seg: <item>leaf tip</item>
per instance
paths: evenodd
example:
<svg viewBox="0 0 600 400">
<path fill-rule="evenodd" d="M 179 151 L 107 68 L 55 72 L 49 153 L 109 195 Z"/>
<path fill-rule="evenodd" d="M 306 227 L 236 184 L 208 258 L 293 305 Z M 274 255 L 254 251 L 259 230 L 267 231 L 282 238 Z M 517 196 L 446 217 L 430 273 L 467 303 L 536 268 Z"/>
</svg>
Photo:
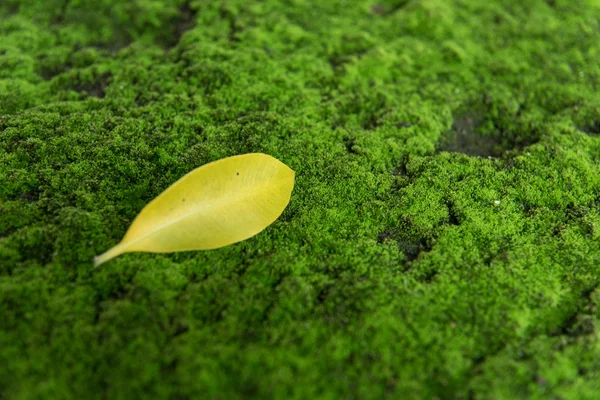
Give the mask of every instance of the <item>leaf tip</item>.
<svg viewBox="0 0 600 400">
<path fill-rule="evenodd" d="M 103 262 L 100 257 L 101 256 L 95 256 L 93 259 L 93 264 L 94 264 L 93 268 L 96 268 L 100 266 Z"/>
<path fill-rule="evenodd" d="M 123 253 L 127 251 L 125 246 L 121 242 L 120 244 L 97 256 L 95 256 L 93 260 L 94 264 L 94 268 L 98 267 L 102 264 Z"/>
</svg>

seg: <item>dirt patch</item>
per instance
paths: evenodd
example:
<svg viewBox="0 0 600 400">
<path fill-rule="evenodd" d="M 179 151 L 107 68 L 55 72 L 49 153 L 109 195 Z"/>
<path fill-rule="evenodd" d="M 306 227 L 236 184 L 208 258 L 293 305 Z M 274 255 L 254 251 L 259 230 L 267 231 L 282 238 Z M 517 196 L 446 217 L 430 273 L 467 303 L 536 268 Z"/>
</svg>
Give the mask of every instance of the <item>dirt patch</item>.
<svg viewBox="0 0 600 400">
<path fill-rule="evenodd" d="M 494 157 L 500 155 L 499 146 L 502 143 L 496 138 L 487 136 L 483 136 L 477 132 L 477 128 L 481 120 L 472 115 L 466 115 L 455 119 L 449 132 L 443 134 L 437 152 L 443 152 L 441 151 L 462 153 L 470 156 L 485 157 L 491 156 Z"/>
<path fill-rule="evenodd" d="M 478 106 L 472 107 L 473 111 L 469 111 L 456 115 L 450 130 L 442 134 L 435 152 L 455 152 L 477 157 L 492 157 L 497 158 L 502 157 L 505 153 L 518 151 L 539 141 L 540 132 L 529 125 L 521 116 L 525 111 L 523 105 L 515 111 L 504 110 L 502 106 L 490 103 L 488 99 Z"/>
<path fill-rule="evenodd" d="M 596 120 L 586 125 L 580 126 L 578 129 L 585 133 L 589 135 L 600 135 L 600 120 Z"/>
<path fill-rule="evenodd" d="M 105 89 L 108 85 L 111 76 L 108 72 L 99 76 L 99 78 L 96 82 L 80 84 L 73 87 L 72 89 L 80 93 L 83 93 L 90 97 L 96 97 L 101 99 L 105 97 Z"/>
<path fill-rule="evenodd" d="M 380 16 L 384 16 L 393 14 L 408 4 L 410 0 L 399 0 L 391 1 L 382 1 L 378 3 L 372 5 L 370 10 L 373 15 Z"/>
<path fill-rule="evenodd" d="M 419 257 L 421 253 L 430 251 L 432 247 L 428 240 L 425 238 L 396 229 L 386 229 L 378 235 L 377 241 L 380 243 L 384 243 L 388 241 L 396 242 L 399 249 L 405 256 L 404 262 L 408 263 L 414 261 Z"/>
<path fill-rule="evenodd" d="M 16 3 L 12 3 L 8 2 L 11 4 L 8 4 L 0 6 L 0 15 L 6 17 L 13 15 L 17 13 L 19 9 L 19 5 L 15 2 Z"/>
<path fill-rule="evenodd" d="M 166 48 L 174 48 L 179 42 L 184 33 L 194 28 L 197 10 L 192 8 L 188 2 L 180 7 L 179 14 L 175 20 L 171 24 L 173 28 L 166 37 L 161 40 Z"/>
</svg>

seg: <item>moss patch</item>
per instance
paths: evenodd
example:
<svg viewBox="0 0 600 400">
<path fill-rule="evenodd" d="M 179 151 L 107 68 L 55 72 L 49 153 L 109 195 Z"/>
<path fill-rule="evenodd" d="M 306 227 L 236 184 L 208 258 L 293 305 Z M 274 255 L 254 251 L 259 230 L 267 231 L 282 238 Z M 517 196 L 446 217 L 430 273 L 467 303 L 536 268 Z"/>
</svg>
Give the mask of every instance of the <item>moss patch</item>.
<svg viewBox="0 0 600 400">
<path fill-rule="evenodd" d="M 0 350 L 0 398 L 354 398 L 595 399 L 600 391 L 600 310 L 600 98 L 599 94 L 600 10 L 596 1 L 487 1 L 472 0 L 320 1 L 61 1 L 7 0 L 0 4 Z M 126 254 L 93 271 L 91 258 L 117 243 L 143 206 L 189 170 L 216 159 L 247 152 L 266 152 L 296 170 L 296 185 L 290 205 L 276 223 L 249 241 L 213 251 L 169 254 Z"/>
</svg>

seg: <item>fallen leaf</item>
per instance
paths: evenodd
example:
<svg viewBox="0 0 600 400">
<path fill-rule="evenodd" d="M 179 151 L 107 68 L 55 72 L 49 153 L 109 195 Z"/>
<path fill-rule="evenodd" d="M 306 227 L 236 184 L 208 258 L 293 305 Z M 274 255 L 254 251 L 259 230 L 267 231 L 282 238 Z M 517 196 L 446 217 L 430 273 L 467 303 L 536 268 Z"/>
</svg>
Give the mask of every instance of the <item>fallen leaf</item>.
<svg viewBox="0 0 600 400">
<path fill-rule="evenodd" d="M 170 252 L 215 249 L 247 239 L 259 233 L 279 217 L 289 202 L 294 183 L 294 171 L 278 160 L 266 154 L 254 153 L 225 158 L 205 165 L 193 170 L 176 182 L 148 204 L 135 219 L 120 244 L 93 259 L 96 267 L 109 260 L 124 253 L 137 251 L 150 252 Z"/>
</svg>

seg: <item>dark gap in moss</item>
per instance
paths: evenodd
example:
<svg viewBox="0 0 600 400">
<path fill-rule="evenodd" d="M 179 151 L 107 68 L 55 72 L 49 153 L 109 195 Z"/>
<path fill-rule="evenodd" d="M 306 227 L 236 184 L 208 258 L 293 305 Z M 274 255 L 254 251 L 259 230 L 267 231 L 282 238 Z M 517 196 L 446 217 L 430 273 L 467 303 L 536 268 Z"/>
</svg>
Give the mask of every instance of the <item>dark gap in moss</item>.
<svg viewBox="0 0 600 400">
<path fill-rule="evenodd" d="M 494 148 L 500 143 L 492 137 L 481 136 L 477 131 L 477 127 L 480 125 L 481 119 L 469 114 L 460 117 L 454 119 L 451 129 L 448 133 L 444 133 L 437 149 L 437 153 L 445 151 L 450 152 L 462 153 L 471 156 L 485 157 L 498 155 Z"/>
<path fill-rule="evenodd" d="M 13 248 L 17 249 L 20 255 L 19 261 L 35 260 L 39 261 L 41 265 L 46 265 L 52 260 L 55 249 L 55 232 L 51 232 L 51 229 L 42 228 L 42 229 L 29 230 L 26 228 L 20 228 L 9 235 L 9 240 L 14 240 L 15 242 Z"/>
<path fill-rule="evenodd" d="M 500 157 L 506 154 L 516 153 L 522 149 L 539 141 L 541 135 L 539 129 L 530 126 L 521 119 L 522 115 L 526 110 L 522 103 L 516 111 L 511 111 L 507 105 L 495 103 L 491 98 L 484 95 L 483 99 L 471 105 L 469 111 L 457 114 L 454 119 L 451 129 L 447 132 L 443 133 L 438 143 L 436 153 L 443 152 L 455 152 L 477 157 Z"/>
<path fill-rule="evenodd" d="M 390 228 L 392 229 L 387 229 L 378 234 L 377 239 L 377 243 L 383 243 L 391 241 L 396 243 L 400 251 L 404 254 L 406 263 L 409 263 L 417 259 L 421 254 L 421 253 L 430 251 L 432 247 L 429 241 L 424 237 L 422 237 L 408 231 L 402 231 L 398 228 Z"/>
<path fill-rule="evenodd" d="M 407 121 L 401 121 L 395 124 L 397 128 L 409 128 L 413 126 L 414 125 Z"/>
<path fill-rule="evenodd" d="M 106 53 L 102 48 L 94 46 L 82 46 L 78 44 L 73 47 L 71 52 L 65 61 L 61 63 L 53 63 L 47 59 L 42 58 L 37 62 L 41 64 L 37 69 L 37 74 L 41 76 L 46 82 L 57 76 L 70 71 L 75 67 L 82 68 L 90 66 L 97 62 L 97 56 L 90 57 L 89 54 Z M 82 60 L 82 54 L 85 59 L 86 60 Z M 77 62 L 73 60 L 77 58 Z"/>
<path fill-rule="evenodd" d="M 360 152 L 356 146 L 356 142 L 355 138 L 344 138 L 343 141 L 346 149 L 348 153 L 353 154 L 360 154 Z"/>
<path fill-rule="evenodd" d="M 409 185 L 413 184 L 420 174 L 421 170 L 417 171 L 413 171 L 409 173 L 407 166 L 410 161 L 410 155 L 404 155 L 395 168 L 392 170 L 392 174 L 395 178 L 392 188 L 392 192 L 398 192 L 399 190 L 409 186 Z"/>
<path fill-rule="evenodd" d="M 370 10 L 373 15 L 381 16 L 385 16 L 393 14 L 402 8 L 406 6 L 409 2 L 409 0 L 385 0 L 378 3 L 373 4 Z"/>
<path fill-rule="evenodd" d="M 37 68 L 37 74 L 42 77 L 43 80 L 48 81 L 57 76 L 63 73 L 67 72 L 73 68 L 71 57 L 73 53 L 79 51 L 83 47 L 76 45 L 73 49 L 73 51 L 67 60 L 63 63 L 48 65 L 48 61 L 44 58 L 42 58 L 37 62 L 42 65 Z"/>
<path fill-rule="evenodd" d="M 248 248 L 244 246 L 239 252 L 241 260 L 232 271 L 238 278 L 243 278 L 252 263 L 252 258 L 249 254 Z M 244 283 L 243 281 L 240 281 L 243 288 Z"/>
<path fill-rule="evenodd" d="M 483 255 L 483 264 L 488 267 L 491 266 L 492 262 L 496 257 L 496 255 L 488 253 L 487 253 Z"/>
<path fill-rule="evenodd" d="M 105 97 L 105 89 L 108 85 L 111 75 L 110 73 L 105 73 L 100 75 L 98 81 L 93 83 L 87 83 L 76 85 L 71 88 L 78 92 L 86 94 L 87 96 L 100 98 L 101 99 Z"/>
<path fill-rule="evenodd" d="M 387 107 L 385 96 L 378 94 L 371 99 L 367 102 L 359 96 L 354 97 L 352 102 L 346 105 L 346 107 L 340 111 L 346 114 L 355 114 L 361 117 L 361 128 L 368 131 L 370 130 L 374 130 L 382 125 L 381 115 L 386 111 Z M 374 88 L 375 84 L 371 79 L 369 82 L 369 86 Z"/>
<path fill-rule="evenodd" d="M 516 165 L 517 161 L 517 160 L 513 158 L 503 160 L 503 164 L 500 164 L 502 169 L 505 170 L 510 170 Z"/>
<path fill-rule="evenodd" d="M 40 75 L 41 76 L 43 80 L 48 81 L 55 77 L 56 76 L 69 70 L 66 66 L 61 66 L 59 67 L 43 67 L 38 70 L 38 75 Z"/>
<path fill-rule="evenodd" d="M 19 199 L 25 201 L 29 203 L 33 203 L 37 201 L 39 198 L 40 191 L 29 191 L 20 195 L 19 194 Z"/>
<path fill-rule="evenodd" d="M 499 244 L 498 251 L 491 251 L 487 248 L 484 249 L 484 253 L 482 256 L 483 264 L 489 267 L 496 261 L 504 264 L 509 261 L 509 253 L 512 247 L 512 238 L 508 236 L 504 236 L 498 239 Z"/>
<path fill-rule="evenodd" d="M 188 332 L 190 328 L 189 327 L 188 325 L 182 322 L 178 322 L 175 326 L 175 330 L 173 334 L 173 337 L 175 337 L 179 336 Z"/>
<path fill-rule="evenodd" d="M 590 211 L 597 208 L 596 201 L 592 201 L 586 206 L 576 206 L 571 203 L 565 208 L 564 217 L 560 219 L 559 223 L 553 232 L 554 235 L 562 238 L 563 232 L 569 227 L 578 229 L 579 233 L 585 236 L 589 235 L 593 235 L 596 229 L 593 222 L 589 221 L 587 217 Z"/>
<path fill-rule="evenodd" d="M 392 192 L 397 192 L 404 188 L 408 186 L 412 183 L 412 179 L 407 178 L 403 176 L 397 176 L 392 187 Z"/>
<path fill-rule="evenodd" d="M 415 239 L 409 238 L 411 239 L 406 239 L 397 241 L 398 246 L 405 256 L 405 260 L 409 262 L 413 261 L 419 257 L 422 252 L 427 252 L 432 249 L 424 238 Z"/>
<path fill-rule="evenodd" d="M 320 290 L 317 296 L 317 302 L 320 304 L 324 303 L 329 295 L 330 292 L 333 285 L 331 284 L 327 284 Z"/>
<path fill-rule="evenodd" d="M 67 8 L 69 5 L 69 0 L 65 0 L 61 6 L 60 5 L 60 10 L 54 17 L 51 22 L 53 24 L 63 24 L 65 20 L 65 16 L 66 14 Z"/>
<path fill-rule="evenodd" d="M 593 302 L 591 296 L 598 287 L 598 284 L 582 290 L 577 307 L 574 312 L 565 319 L 562 324 L 549 333 L 548 336 L 565 336 L 574 337 L 587 336 L 596 333 Z"/>
<path fill-rule="evenodd" d="M 342 279 L 340 275 L 344 272 L 341 270 L 342 266 L 338 264 L 329 268 L 325 271 L 330 280 L 322 283 L 323 286 L 319 289 L 316 298 L 316 303 L 321 305 L 326 303 L 332 297 L 332 293 L 335 293 L 336 287 L 336 283 Z"/>
<path fill-rule="evenodd" d="M 372 48 L 368 47 L 364 48 L 359 47 L 359 48 L 343 53 L 339 54 L 335 54 L 328 57 L 328 61 L 332 69 L 336 75 L 342 73 L 344 65 L 355 60 L 359 60 Z"/>
<path fill-rule="evenodd" d="M 571 201 L 565 208 L 565 216 L 567 221 L 577 220 L 585 216 L 586 212 L 586 210 L 581 206 L 577 206 L 573 203 Z"/>
<path fill-rule="evenodd" d="M 13 276 L 15 268 L 13 265 L 9 266 L 7 262 L 2 262 L 5 260 L 0 259 L 0 276 L 6 276 L 10 277 Z M 0 394 L 0 400 L 4 400 L 3 399 Z"/>
<path fill-rule="evenodd" d="M 449 218 L 448 219 L 448 224 L 453 225 L 457 226 L 461 224 L 461 221 L 455 209 L 454 204 L 452 201 L 446 200 L 445 204 L 448 209 Z"/>
<path fill-rule="evenodd" d="M 408 160 L 406 156 L 392 171 L 392 175 L 395 177 L 394 182 L 392 188 L 392 192 L 397 192 L 401 189 L 406 187 L 414 181 L 414 177 L 409 176 L 408 171 L 406 167 Z"/>
<path fill-rule="evenodd" d="M 600 120 L 594 120 L 589 124 L 578 127 L 579 130 L 589 135 L 600 135 Z"/>
<path fill-rule="evenodd" d="M 162 43 L 165 48 L 174 48 L 179 42 L 184 33 L 194 28 L 195 26 L 195 21 L 198 10 L 191 7 L 191 3 L 187 2 L 181 6 L 180 6 L 178 15 L 171 23 L 172 28 L 167 37 L 157 40 Z"/>
<path fill-rule="evenodd" d="M 250 381 L 246 380 L 239 383 L 240 385 L 240 393 L 243 398 L 256 398 L 259 393 L 259 389 L 257 384 L 255 380 Z"/>
<path fill-rule="evenodd" d="M 565 326 L 567 327 L 564 333 L 565 334 L 571 337 L 575 337 L 586 336 L 593 334 L 596 332 L 595 324 L 594 323 L 595 319 L 593 315 L 585 314 L 579 314 L 567 321 Z"/>
<path fill-rule="evenodd" d="M 38 201 L 42 191 L 39 187 L 33 187 L 27 188 L 23 187 L 21 192 L 7 194 L 5 198 L 10 201 L 21 201 L 29 203 L 34 203 Z"/>
<path fill-rule="evenodd" d="M 165 376 L 166 375 L 175 373 L 176 370 L 180 363 L 179 358 L 175 357 L 167 357 L 165 362 L 160 364 L 160 370 L 161 376 Z M 167 340 L 171 339 L 174 337 L 172 336 L 167 338 Z M 174 397 L 179 400 L 182 398 L 178 397 Z"/>
<path fill-rule="evenodd" d="M 0 5 L 0 16 L 5 17 L 9 17 L 19 12 L 19 3 L 15 1 L 16 2 L 7 2 L 7 4 Z"/>
<path fill-rule="evenodd" d="M 572 206 L 572 204 L 569 204 L 565 209 L 565 219 L 561 218 L 556 226 L 553 231 L 553 235 L 557 237 L 562 237 L 563 232 L 568 228 L 569 222 L 571 222 L 573 218 L 573 214 L 569 215 L 570 214 L 569 210 Z"/>
<path fill-rule="evenodd" d="M 2 232 L 0 232 L 0 239 L 9 237 L 10 236 L 19 230 L 19 228 L 15 227 L 9 227 L 9 228 Z"/>
<path fill-rule="evenodd" d="M 67 72 L 72 69 L 72 64 L 68 61 L 65 63 L 60 65 L 48 66 L 43 66 L 38 69 L 38 73 L 42 78 L 43 80 L 48 81 L 61 74 Z"/>
<path fill-rule="evenodd" d="M 243 29 L 238 23 L 236 15 L 224 6 L 222 6 L 219 11 L 220 17 L 228 23 L 229 27 L 228 40 L 233 43 L 240 41 L 239 34 Z"/>
<path fill-rule="evenodd" d="M 581 377 L 587 375 L 588 373 L 588 369 L 583 367 L 578 367 L 577 372 L 578 370 L 578 375 Z"/>
<path fill-rule="evenodd" d="M 85 48 L 94 48 L 105 52 L 110 55 L 115 55 L 121 50 L 129 46 L 133 43 L 135 38 L 132 34 L 125 31 L 123 27 L 115 26 L 114 31 L 112 38 L 106 41 L 92 41 L 86 44 Z M 85 47 L 76 47 L 75 50 L 80 50 Z"/>
<path fill-rule="evenodd" d="M 408 162 L 407 157 L 403 157 L 405 158 L 398 164 L 398 166 L 393 169 L 392 174 L 395 176 L 408 176 L 408 171 L 406 167 Z"/>
<path fill-rule="evenodd" d="M 343 65 L 349 61 L 348 57 L 340 56 L 332 56 L 328 58 L 328 61 L 333 71 L 337 73 L 341 68 Z"/>
<path fill-rule="evenodd" d="M 386 240 L 394 238 L 395 232 L 394 230 L 384 230 L 384 231 L 378 234 L 378 238 L 377 239 L 378 243 L 384 243 Z"/>
<path fill-rule="evenodd" d="M 528 202 L 523 202 L 521 205 L 523 209 L 524 214 L 528 217 L 533 217 L 537 214 L 538 210 L 537 207 L 532 204 Z"/>
<path fill-rule="evenodd" d="M 218 323 L 224 320 L 227 308 L 227 304 L 223 300 L 216 297 L 211 297 L 209 301 L 202 310 L 194 311 L 195 319 L 203 323 L 208 324 L 213 323 Z M 237 281 L 233 281 L 232 283 L 237 284 Z"/>
<path fill-rule="evenodd" d="M 112 288 L 112 289 L 108 294 L 105 300 L 109 299 L 114 300 L 122 300 L 126 298 L 134 293 L 135 289 L 134 285 L 132 284 L 133 276 L 130 281 L 124 282 L 121 284 Z"/>
<path fill-rule="evenodd" d="M 498 253 L 495 258 L 496 259 L 501 261 L 501 262 L 505 264 L 509 262 L 509 252 L 507 247 L 501 247 L 500 251 Z"/>
<path fill-rule="evenodd" d="M 105 51 L 110 54 L 114 55 L 123 49 L 131 45 L 134 41 L 133 37 L 129 34 L 123 33 L 119 33 L 109 42 L 96 42 L 90 43 L 89 47 L 94 47 Z"/>
<path fill-rule="evenodd" d="M 436 269 L 427 269 L 422 275 L 417 278 L 418 281 L 425 283 L 431 283 L 434 279 L 438 272 Z"/>
<path fill-rule="evenodd" d="M 290 222 L 294 219 L 298 212 L 298 207 L 290 203 L 285 209 L 284 211 L 278 220 L 282 222 Z"/>
<path fill-rule="evenodd" d="M 368 116 L 368 118 L 364 121 L 363 125 L 363 129 L 368 130 L 374 130 L 381 125 L 381 121 L 380 120 L 375 113 L 373 113 Z"/>
<path fill-rule="evenodd" d="M 385 15 L 386 13 L 386 8 L 379 4 L 373 4 L 370 10 L 372 14 L 377 15 Z"/>
</svg>

